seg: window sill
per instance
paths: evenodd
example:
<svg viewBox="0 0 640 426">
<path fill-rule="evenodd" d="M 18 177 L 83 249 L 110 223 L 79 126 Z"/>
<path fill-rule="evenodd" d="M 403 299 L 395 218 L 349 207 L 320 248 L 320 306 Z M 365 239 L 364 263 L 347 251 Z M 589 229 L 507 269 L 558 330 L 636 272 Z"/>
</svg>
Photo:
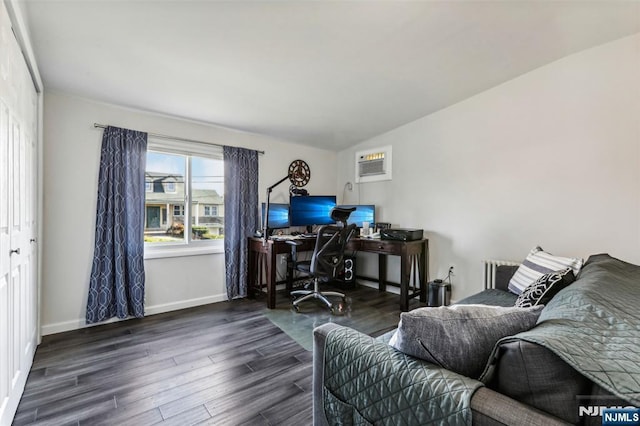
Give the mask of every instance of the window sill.
<svg viewBox="0 0 640 426">
<path fill-rule="evenodd" d="M 153 259 L 177 257 L 195 256 L 224 253 L 224 247 L 222 243 L 218 245 L 196 246 L 195 247 L 179 246 L 151 247 L 145 247 L 144 256 L 144 260 Z"/>
</svg>

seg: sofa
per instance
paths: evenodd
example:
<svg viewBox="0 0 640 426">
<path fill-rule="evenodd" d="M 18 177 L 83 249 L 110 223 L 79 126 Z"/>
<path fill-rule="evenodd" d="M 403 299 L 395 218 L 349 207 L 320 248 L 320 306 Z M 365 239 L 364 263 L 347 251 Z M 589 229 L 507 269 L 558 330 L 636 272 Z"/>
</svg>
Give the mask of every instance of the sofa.
<svg viewBox="0 0 640 426">
<path fill-rule="evenodd" d="M 640 301 L 640 267 L 603 254 L 589 257 L 574 281 L 547 302 L 532 329 L 497 340 L 481 377 L 471 378 L 402 352 L 388 345 L 394 331 L 375 338 L 333 323 L 325 324 L 314 329 L 313 368 L 313 405 L 314 425 L 339 424 L 462 424 L 485 425 L 601 425 L 602 407 L 640 407 Z M 497 270 L 495 287 L 461 300 L 458 304 L 512 306 L 518 297 L 506 289 L 518 267 L 502 266 Z"/>
</svg>

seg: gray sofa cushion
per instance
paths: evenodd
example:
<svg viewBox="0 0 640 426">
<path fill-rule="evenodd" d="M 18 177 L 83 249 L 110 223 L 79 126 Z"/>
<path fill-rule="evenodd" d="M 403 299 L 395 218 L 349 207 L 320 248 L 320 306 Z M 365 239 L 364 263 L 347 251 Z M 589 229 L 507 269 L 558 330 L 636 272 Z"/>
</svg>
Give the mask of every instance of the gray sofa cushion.
<svg viewBox="0 0 640 426">
<path fill-rule="evenodd" d="M 454 306 L 434 308 L 421 308 L 408 312 L 402 313 L 398 329 L 388 344 L 405 353 L 428 361 L 452 371 L 473 378 L 479 378 L 497 341 L 503 337 L 510 336 L 529 329 L 534 326 L 542 310 L 541 306 L 529 308 L 502 307 L 482 305 L 454 305 Z"/>
<path fill-rule="evenodd" d="M 491 377 L 482 377 L 488 387 L 523 403 L 542 410 L 570 423 L 576 423 L 578 419 L 578 401 L 575 395 L 588 395 L 591 389 L 592 383 L 563 361 L 551 351 L 537 344 L 524 341 L 513 341 L 506 343 L 501 343 L 498 355 L 498 362 Z"/>
<path fill-rule="evenodd" d="M 457 304 L 462 304 L 466 305 L 473 304 L 481 304 L 494 306 L 513 307 L 518 296 L 510 292 L 497 289 L 487 289 L 458 301 Z"/>
<path fill-rule="evenodd" d="M 544 346 L 557 355 L 568 364 L 587 378 L 618 397 L 640 407 L 640 309 L 640 267 L 605 255 L 591 256 L 575 282 L 558 293 L 546 306 L 540 316 L 537 327 L 504 340 L 524 340 Z"/>
</svg>

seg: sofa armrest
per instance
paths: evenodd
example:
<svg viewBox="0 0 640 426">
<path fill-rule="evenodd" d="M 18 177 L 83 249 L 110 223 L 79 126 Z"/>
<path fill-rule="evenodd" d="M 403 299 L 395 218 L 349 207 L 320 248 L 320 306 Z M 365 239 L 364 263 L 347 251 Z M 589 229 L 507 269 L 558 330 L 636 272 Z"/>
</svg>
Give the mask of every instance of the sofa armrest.
<svg viewBox="0 0 640 426">
<path fill-rule="evenodd" d="M 322 396 L 323 392 L 324 362 L 324 352 L 327 333 L 341 326 L 334 323 L 326 323 L 314 329 L 313 334 L 313 422 L 314 426 L 324 426 L 329 424 L 324 413 Z"/>
<path fill-rule="evenodd" d="M 325 425 L 339 419 L 347 424 L 349 419 L 359 424 L 398 424 L 402 423 L 427 424 L 437 420 L 442 424 L 463 424 L 471 421 L 470 399 L 477 388 L 482 386 L 481 382 L 458 374 L 423 360 L 409 356 L 380 341 L 350 328 L 331 324 L 314 329 L 314 398 L 314 425 Z"/>
<path fill-rule="evenodd" d="M 571 424 L 521 403 L 486 387 L 481 387 L 475 392 L 471 400 L 471 406 L 473 414 L 473 425 L 482 426 L 514 425 L 541 426 L 562 426 Z"/>
<path fill-rule="evenodd" d="M 557 418 L 542 412 L 485 387 L 480 387 L 474 392 L 470 402 L 473 415 L 472 419 L 474 425 L 485 426 L 510 425 L 547 425 L 552 426 L 569 424 Z M 333 323 L 327 323 L 314 329 L 313 352 L 313 426 L 324 426 L 329 424 L 324 413 L 323 400 L 323 389 L 325 354 L 325 344 L 328 333 L 343 326 Z"/>
</svg>

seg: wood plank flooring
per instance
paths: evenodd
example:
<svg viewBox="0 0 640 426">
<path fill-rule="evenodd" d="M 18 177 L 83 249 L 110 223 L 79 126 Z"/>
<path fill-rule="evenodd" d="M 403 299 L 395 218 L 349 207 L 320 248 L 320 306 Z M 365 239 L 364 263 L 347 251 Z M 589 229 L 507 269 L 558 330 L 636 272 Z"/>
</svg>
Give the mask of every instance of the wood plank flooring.
<svg viewBox="0 0 640 426">
<path fill-rule="evenodd" d="M 253 300 L 236 300 L 47 336 L 39 347 L 13 425 L 192 425 L 310 425 L 312 421 L 312 355 L 268 320 L 261 312 L 266 311 L 264 296 Z M 347 315 L 331 317 L 319 304 L 314 308 L 313 303 L 301 314 L 316 326 L 328 321 L 339 322 L 371 335 L 377 335 L 395 326 L 399 317 L 398 296 L 359 286 L 347 292 L 352 304 Z M 289 298 L 279 293 L 277 309 L 289 309 Z M 292 322 L 300 318 L 292 315 Z"/>
</svg>

